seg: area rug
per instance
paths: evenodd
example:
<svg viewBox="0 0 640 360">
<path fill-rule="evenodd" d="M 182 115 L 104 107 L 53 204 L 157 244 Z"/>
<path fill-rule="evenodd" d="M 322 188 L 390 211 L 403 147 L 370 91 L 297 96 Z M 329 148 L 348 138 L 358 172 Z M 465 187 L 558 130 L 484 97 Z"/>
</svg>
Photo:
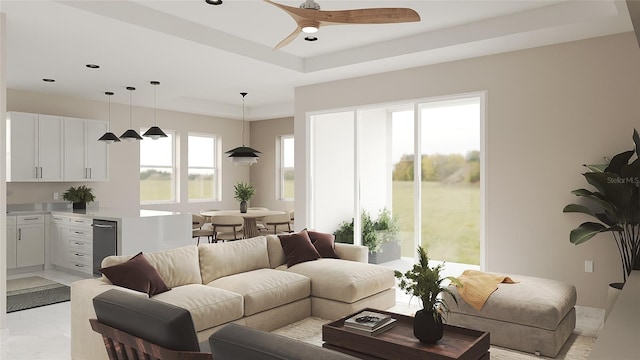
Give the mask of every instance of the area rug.
<svg viewBox="0 0 640 360">
<path fill-rule="evenodd" d="M 279 334 L 291 338 L 318 346 L 322 346 L 322 325 L 331 321 L 315 317 L 310 317 L 305 319 L 273 331 L 273 333 Z M 558 360 L 583 360 L 587 358 L 593 345 L 595 338 L 572 334 L 556 358 Z M 545 358 L 543 357 L 495 346 L 490 346 L 491 360 L 531 360 Z"/>
<path fill-rule="evenodd" d="M 70 287 L 38 276 L 16 279 L 7 280 L 7 313 L 38 307 L 68 301 L 70 300 Z"/>
</svg>

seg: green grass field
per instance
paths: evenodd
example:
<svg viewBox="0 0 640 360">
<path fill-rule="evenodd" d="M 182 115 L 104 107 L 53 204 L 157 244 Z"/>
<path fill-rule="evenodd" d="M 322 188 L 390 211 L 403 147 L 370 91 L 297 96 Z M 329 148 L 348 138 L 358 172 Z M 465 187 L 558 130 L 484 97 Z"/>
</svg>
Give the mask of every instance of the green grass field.
<svg viewBox="0 0 640 360">
<path fill-rule="evenodd" d="M 421 230 L 422 244 L 428 251 L 431 259 L 473 264 L 479 264 L 480 254 L 480 191 L 478 185 L 442 185 L 437 182 L 422 182 L 422 225 Z M 403 255 L 411 257 L 413 253 L 413 204 L 414 194 L 412 182 L 405 182 L 393 181 L 393 212 L 399 219 L 401 226 L 402 249 Z"/>
</svg>

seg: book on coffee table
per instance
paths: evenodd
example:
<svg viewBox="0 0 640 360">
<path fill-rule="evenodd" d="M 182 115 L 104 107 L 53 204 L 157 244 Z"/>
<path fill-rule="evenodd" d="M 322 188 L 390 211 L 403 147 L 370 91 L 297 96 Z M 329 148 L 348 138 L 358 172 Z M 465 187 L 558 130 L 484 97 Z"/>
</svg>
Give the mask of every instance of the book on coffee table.
<svg viewBox="0 0 640 360">
<path fill-rule="evenodd" d="M 390 318 L 382 325 L 377 327 L 373 330 L 367 330 L 359 328 L 347 326 L 345 323 L 344 329 L 351 332 L 363 335 L 371 336 L 375 336 L 393 327 L 396 323 L 396 319 Z"/>
<path fill-rule="evenodd" d="M 344 326 L 348 328 L 357 329 L 371 332 L 376 330 L 381 327 L 393 320 L 391 316 L 387 314 L 380 313 L 369 311 L 363 311 L 349 318 L 344 321 Z"/>
</svg>

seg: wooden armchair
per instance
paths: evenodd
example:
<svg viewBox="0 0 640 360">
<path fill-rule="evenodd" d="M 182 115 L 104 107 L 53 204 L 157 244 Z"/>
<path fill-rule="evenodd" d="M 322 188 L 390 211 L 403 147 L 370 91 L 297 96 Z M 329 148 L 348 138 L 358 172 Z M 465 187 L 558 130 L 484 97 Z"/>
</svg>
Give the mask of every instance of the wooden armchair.
<svg viewBox="0 0 640 360">
<path fill-rule="evenodd" d="M 208 351 L 208 344 L 198 344 L 197 338 L 190 313 L 186 310 L 166 303 L 114 289 L 105 292 L 95 297 L 93 301 L 97 319 L 89 319 L 92 329 L 102 335 L 108 355 L 110 360 L 131 360 L 135 359 L 156 360 L 213 360 L 211 353 L 201 352 L 201 347 Z"/>
</svg>

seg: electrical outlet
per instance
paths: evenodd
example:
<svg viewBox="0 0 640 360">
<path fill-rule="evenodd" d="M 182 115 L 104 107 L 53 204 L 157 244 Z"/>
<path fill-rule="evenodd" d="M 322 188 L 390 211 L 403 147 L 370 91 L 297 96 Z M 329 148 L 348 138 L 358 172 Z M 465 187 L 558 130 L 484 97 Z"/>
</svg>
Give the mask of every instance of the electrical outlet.
<svg viewBox="0 0 640 360">
<path fill-rule="evenodd" d="M 54 192 L 53 195 L 53 199 L 55 200 L 59 200 L 59 194 L 58 192 Z"/>
<path fill-rule="evenodd" d="M 593 265 L 594 267 L 593 261 L 587 260 L 585 260 L 585 272 L 589 273 L 593 272 Z"/>
</svg>

